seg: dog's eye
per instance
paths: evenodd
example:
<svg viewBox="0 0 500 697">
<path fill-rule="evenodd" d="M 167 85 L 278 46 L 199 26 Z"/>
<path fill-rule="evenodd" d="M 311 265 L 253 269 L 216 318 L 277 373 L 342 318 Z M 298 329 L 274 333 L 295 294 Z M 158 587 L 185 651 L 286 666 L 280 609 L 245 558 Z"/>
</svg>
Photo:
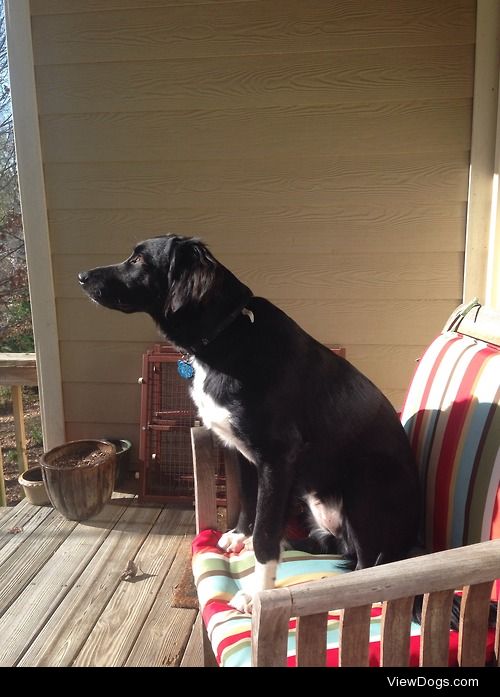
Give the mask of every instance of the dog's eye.
<svg viewBox="0 0 500 697">
<path fill-rule="evenodd" d="M 143 263 L 144 261 L 143 255 L 141 254 L 135 254 L 130 260 L 130 262 L 134 264 L 139 263 Z"/>
</svg>

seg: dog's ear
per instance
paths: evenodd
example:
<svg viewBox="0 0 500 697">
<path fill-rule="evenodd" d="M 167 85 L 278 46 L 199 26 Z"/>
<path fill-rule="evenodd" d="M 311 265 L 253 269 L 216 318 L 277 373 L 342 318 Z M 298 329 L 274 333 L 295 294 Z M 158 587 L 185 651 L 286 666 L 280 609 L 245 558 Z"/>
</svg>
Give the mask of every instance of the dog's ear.
<svg viewBox="0 0 500 697">
<path fill-rule="evenodd" d="M 206 300 L 214 287 L 216 279 L 217 262 L 206 247 L 199 240 L 183 239 L 175 242 L 172 246 L 169 263 L 168 278 L 168 291 L 165 309 L 165 313 L 175 312 L 184 306 L 190 304 L 199 304 Z"/>
</svg>

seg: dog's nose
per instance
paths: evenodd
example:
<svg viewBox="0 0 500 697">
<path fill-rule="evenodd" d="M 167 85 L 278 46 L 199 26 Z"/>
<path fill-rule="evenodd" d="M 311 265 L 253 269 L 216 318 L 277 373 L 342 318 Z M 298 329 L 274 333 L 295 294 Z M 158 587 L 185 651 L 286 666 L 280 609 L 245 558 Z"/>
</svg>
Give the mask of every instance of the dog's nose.
<svg viewBox="0 0 500 697">
<path fill-rule="evenodd" d="M 78 272 L 78 277 L 80 284 L 84 285 L 87 281 L 89 277 L 89 276 L 88 272 L 80 272 L 79 274 Z"/>
</svg>

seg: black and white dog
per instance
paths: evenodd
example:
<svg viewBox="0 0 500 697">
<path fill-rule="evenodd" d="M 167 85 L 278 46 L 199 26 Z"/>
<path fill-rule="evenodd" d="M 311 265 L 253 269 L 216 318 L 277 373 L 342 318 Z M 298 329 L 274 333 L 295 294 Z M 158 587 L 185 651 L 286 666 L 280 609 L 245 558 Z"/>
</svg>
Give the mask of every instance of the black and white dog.
<svg viewBox="0 0 500 697">
<path fill-rule="evenodd" d="M 256 561 L 255 591 L 273 587 L 287 515 L 294 497 L 302 497 L 311 511 L 314 527 L 336 542 L 336 549 L 350 558 L 357 569 L 404 558 L 417 541 L 419 502 L 416 465 L 404 431 L 392 406 L 377 388 L 352 365 L 313 339 L 282 311 L 263 298 L 256 297 L 196 239 L 169 235 L 142 241 L 125 262 L 79 273 L 80 285 L 93 300 L 106 307 L 128 313 L 147 312 L 165 336 L 188 356 L 193 372 L 191 394 L 205 425 L 216 433 L 223 442 L 239 450 L 242 508 L 237 528 L 223 536 L 220 544 L 226 549 L 237 549 L 252 535 Z M 243 593 L 232 600 L 237 609 L 248 610 L 252 598 Z"/>
</svg>

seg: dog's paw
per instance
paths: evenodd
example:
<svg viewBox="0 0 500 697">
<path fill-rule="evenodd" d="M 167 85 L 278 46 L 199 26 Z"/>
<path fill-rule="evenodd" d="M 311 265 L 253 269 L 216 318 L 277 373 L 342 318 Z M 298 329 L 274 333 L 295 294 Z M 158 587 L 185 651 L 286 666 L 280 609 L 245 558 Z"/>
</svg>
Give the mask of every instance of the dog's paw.
<svg viewBox="0 0 500 697">
<path fill-rule="evenodd" d="M 233 530 L 227 532 L 222 535 L 218 542 L 218 547 L 228 552 L 238 553 L 244 550 L 253 550 L 253 541 L 251 536 L 249 537 Z"/>
<path fill-rule="evenodd" d="M 240 589 L 233 597 L 229 603 L 230 606 L 234 608 L 238 611 L 242 613 L 247 613 L 251 614 L 253 607 L 253 597 L 248 593 Z"/>
<path fill-rule="evenodd" d="M 245 551 L 253 551 L 254 548 L 253 543 L 253 536 L 248 536 L 250 537 L 246 537 L 244 541 L 244 547 Z"/>
</svg>

